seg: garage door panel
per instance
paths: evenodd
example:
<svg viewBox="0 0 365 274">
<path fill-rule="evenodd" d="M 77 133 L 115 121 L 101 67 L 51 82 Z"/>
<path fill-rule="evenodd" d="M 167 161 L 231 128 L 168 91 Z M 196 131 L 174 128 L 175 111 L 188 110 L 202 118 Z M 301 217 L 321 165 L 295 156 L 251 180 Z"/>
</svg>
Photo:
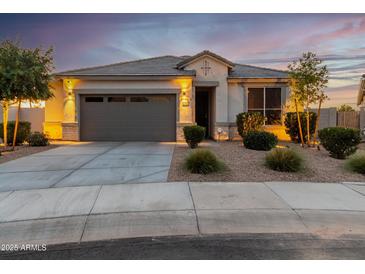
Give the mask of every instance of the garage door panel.
<svg viewBox="0 0 365 274">
<path fill-rule="evenodd" d="M 103 102 L 86 102 L 87 95 L 81 96 L 80 127 L 81 140 L 90 141 L 176 141 L 176 99 L 175 95 L 125 95 L 126 100 L 120 99 L 115 99 L 113 94 L 113 100 L 120 100 L 123 102 L 115 102 L 110 99 L 111 96 L 103 95 Z M 131 102 L 133 96 L 137 102 Z M 94 96 L 100 97 L 98 94 Z M 141 102 L 137 100 L 145 100 Z"/>
</svg>

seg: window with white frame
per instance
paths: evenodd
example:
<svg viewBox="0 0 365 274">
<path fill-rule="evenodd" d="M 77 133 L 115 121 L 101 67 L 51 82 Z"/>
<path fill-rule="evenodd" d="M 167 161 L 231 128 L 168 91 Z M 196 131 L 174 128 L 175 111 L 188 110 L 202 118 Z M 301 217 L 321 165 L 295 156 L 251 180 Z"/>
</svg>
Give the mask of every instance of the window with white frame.
<svg viewBox="0 0 365 274">
<path fill-rule="evenodd" d="M 270 125 L 274 125 L 281 124 L 281 116 L 282 112 L 281 101 L 281 88 L 272 88 L 264 87 L 262 88 L 248 88 L 248 112 L 259 112 L 263 114 L 267 119 L 265 124 Z"/>
</svg>

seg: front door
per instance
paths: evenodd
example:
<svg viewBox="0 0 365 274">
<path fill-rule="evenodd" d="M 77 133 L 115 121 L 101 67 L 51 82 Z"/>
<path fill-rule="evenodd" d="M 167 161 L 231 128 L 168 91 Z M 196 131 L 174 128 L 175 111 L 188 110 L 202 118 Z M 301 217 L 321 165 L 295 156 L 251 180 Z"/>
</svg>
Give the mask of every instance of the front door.
<svg viewBox="0 0 365 274">
<path fill-rule="evenodd" d="M 210 95 L 209 91 L 205 90 L 197 90 L 196 93 L 196 100 L 195 109 L 196 121 L 197 125 L 204 127 L 205 127 L 206 131 L 206 138 L 209 138 L 210 134 Z"/>
</svg>

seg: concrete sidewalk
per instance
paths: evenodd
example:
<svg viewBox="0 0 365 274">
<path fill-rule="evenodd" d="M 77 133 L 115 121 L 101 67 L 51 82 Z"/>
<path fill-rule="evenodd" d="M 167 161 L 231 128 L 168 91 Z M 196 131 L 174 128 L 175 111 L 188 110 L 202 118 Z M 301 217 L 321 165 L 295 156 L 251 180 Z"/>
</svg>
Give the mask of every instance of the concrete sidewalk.
<svg viewBox="0 0 365 274">
<path fill-rule="evenodd" d="M 307 233 L 322 237 L 365 237 L 365 184 L 353 183 L 336 184 L 322 183 L 285 183 L 279 182 L 257 183 L 177 183 L 148 183 L 56 188 L 7 192 L 0 192 L 0 243 L 19 244 L 60 244 L 124 238 L 178 235 L 199 235 L 245 233 Z"/>
</svg>

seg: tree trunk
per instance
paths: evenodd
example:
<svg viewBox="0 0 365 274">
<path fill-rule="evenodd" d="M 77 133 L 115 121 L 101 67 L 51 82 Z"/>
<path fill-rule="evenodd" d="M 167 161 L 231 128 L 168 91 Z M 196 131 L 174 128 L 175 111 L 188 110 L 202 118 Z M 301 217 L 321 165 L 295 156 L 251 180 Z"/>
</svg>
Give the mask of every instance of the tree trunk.
<svg viewBox="0 0 365 274">
<path fill-rule="evenodd" d="M 19 123 L 19 119 L 21 106 L 21 99 L 19 99 L 17 112 L 16 115 L 16 121 L 14 131 L 12 147 L 13 147 L 13 150 L 15 150 L 16 140 L 18 128 Z"/>
<path fill-rule="evenodd" d="M 319 124 L 320 116 L 321 112 L 321 108 L 322 100 L 320 100 L 319 103 L 317 115 L 316 121 L 314 134 L 313 141 L 313 146 L 315 146 L 316 145 L 317 131 Z M 319 146 L 318 147 L 319 149 Z"/>
<path fill-rule="evenodd" d="M 309 107 L 307 104 L 306 109 L 306 116 L 307 120 L 306 118 L 307 122 L 306 120 L 307 132 L 307 144 L 309 148 L 310 146 L 310 118 L 309 111 Z"/>
<path fill-rule="evenodd" d="M 7 130 L 8 120 L 9 102 L 5 100 L 2 102 L 3 120 L 3 141 L 5 146 L 7 146 Z"/>
<path fill-rule="evenodd" d="M 302 133 L 301 121 L 298 109 L 298 104 L 296 98 L 295 100 L 295 105 L 297 116 L 298 125 L 299 129 L 299 133 L 302 147 L 304 146 L 303 131 Z"/>
</svg>

